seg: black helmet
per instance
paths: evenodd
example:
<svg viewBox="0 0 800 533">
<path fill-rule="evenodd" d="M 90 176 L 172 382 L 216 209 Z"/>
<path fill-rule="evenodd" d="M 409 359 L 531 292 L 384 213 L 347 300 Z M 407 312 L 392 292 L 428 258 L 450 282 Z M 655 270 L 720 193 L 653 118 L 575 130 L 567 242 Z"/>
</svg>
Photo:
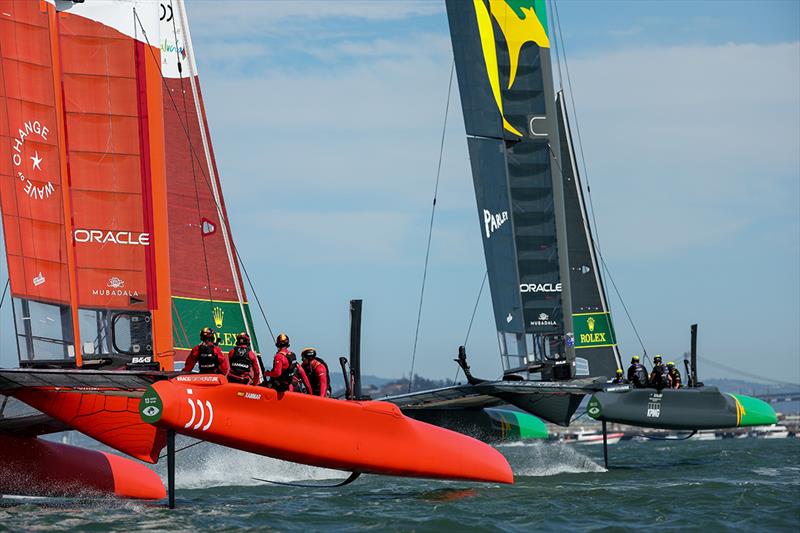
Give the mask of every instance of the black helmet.
<svg viewBox="0 0 800 533">
<path fill-rule="evenodd" d="M 281 333 L 277 336 L 275 344 L 277 348 L 280 348 L 289 347 L 290 343 L 288 336 L 285 333 Z"/>
<path fill-rule="evenodd" d="M 216 334 L 214 330 L 208 327 L 204 327 L 200 332 L 200 340 L 203 342 L 213 342 L 216 338 Z"/>
<path fill-rule="evenodd" d="M 236 344 L 238 345 L 242 345 L 249 346 L 251 341 L 250 336 L 245 332 L 240 332 L 236 337 Z"/>
<path fill-rule="evenodd" d="M 301 355 L 303 359 L 311 359 L 316 358 L 317 353 L 316 352 L 315 348 L 307 348 L 302 351 Z"/>
</svg>

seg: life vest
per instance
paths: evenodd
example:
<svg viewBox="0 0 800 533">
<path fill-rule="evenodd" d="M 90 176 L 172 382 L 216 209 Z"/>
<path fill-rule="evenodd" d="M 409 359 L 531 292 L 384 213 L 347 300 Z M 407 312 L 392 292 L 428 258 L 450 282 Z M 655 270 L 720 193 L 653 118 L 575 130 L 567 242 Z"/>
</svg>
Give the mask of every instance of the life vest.
<svg viewBox="0 0 800 533">
<path fill-rule="evenodd" d="M 310 362 L 309 364 L 306 373 L 312 388 L 311 394 L 315 396 L 320 396 L 320 381 Z M 315 360 L 323 365 L 325 369 L 327 377 L 327 387 L 326 396 L 330 396 L 331 392 L 331 382 L 329 369 L 327 364 L 321 357 L 316 357 Z"/>
<path fill-rule="evenodd" d="M 230 373 L 234 380 L 239 382 L 243 382 L 249 381 L 252 368 L 252 362 L 250 359 L 250 348 L 247 346 L 237 346 L 229 359 Z"/>
<path fill-rule="evenodd" d="M 652 385 L 659 389 L 666 388 L 669 386 L 669 372 L 667 367 L 663 364 L 657 365 L 653 368 L 653 374 L 654 378 Z"/>
<path fill-rule="evenodd" d="M 680 372 L 676 369 L 674 368 L 669 374 L 672 379 L 672 387 L 675 388 L 680 388 L 681 382 L 681 377 Z"/>
<path fill-rule="evenodd" d="M 637 387 L 641 388 L 646 387 L 648 382 L 648 378 L 647 373 L 643 365 L 639 363 L 634 363 L 629 370 L 630 381 Z"/>
<path fill-rule="evenodd" d="M 304 381 L 301 376 L 299 370 L 298 371 L 299 365 L 295 362 L 291 362 L 292 370 L 293 368 L 291 375 L 292 385 L 295 392 L 306 394 L 310 394 L 312 391 L 306 390 L 306 386 Z"/>
<path fill-rule="evenodd" d="M 198 365 L 200 373 L 219 373 L 219 358 L 213 345 L 209 343 L 203 343 L 198 346 Z"/>
<path fill-rule="evenodd" d="M 272 386 L 275 390 L 281 392 L 289 390 L 289 389 L 293 382 L 293 377 L 296 372 L 297 362 L 288 362 L 288 357 L 285 358 L 289 364 L 288 366 L 284 367 L 280 375 L 271 379 Z"/>
</svg>

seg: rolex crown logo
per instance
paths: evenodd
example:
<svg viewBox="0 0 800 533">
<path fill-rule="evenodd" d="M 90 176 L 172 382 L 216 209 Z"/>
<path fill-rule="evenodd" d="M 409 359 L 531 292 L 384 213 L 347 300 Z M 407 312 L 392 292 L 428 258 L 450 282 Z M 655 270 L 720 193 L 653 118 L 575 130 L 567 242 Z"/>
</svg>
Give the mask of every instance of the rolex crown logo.
<svg viewBox="0 0 800 533">
<path fill-rule="evenodd" d="M 214 321 L 216 328 L 222 328 L 223 324 L 224 315 L 224 311 L 219 307 L 213 307 L 212 313 Z"/>
<path fill-rule="evenodd" d="M 593 332 L 594 330 L 595 324 L 595 320 L 593 317 L 589 317 L 587 320 L 587 325 L 590 332 Z"/>
</svg>

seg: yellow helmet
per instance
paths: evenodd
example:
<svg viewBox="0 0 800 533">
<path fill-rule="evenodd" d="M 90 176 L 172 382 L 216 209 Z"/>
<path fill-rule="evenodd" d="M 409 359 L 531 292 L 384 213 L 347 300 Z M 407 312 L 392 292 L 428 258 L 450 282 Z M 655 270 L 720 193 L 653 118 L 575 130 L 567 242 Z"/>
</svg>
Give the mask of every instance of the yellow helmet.
<svg viewBox="0 0 800 533">
<path fill-rule="evenodd" d="M 675 363 L 671 361 L 667 363 L 667 366 L 670 367 L 674 367 L 675 365 Z"/>
<path fill-rule="evenodd" d="M 631 360 L 632 363 L 638 363 L 640 361 L 640 357 L 638 355 L 634 355 Z"/>
<path fill-rule="evenodd" d="M 623 370 L 618 368 L 616 371 L 616 375 L 619 376 L 621 376 L 623 374 Z"/>
</svg>

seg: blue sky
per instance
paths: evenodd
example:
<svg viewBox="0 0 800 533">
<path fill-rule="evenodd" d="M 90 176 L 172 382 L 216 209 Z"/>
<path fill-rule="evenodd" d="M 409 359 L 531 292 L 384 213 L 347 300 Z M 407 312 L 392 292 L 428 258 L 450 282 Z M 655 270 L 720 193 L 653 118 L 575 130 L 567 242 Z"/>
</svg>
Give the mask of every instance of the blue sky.
<svg viewBox="0 0 800 533">
<path fill-rule="evenodd" d="M 792 1 L 754 2 L 562 2 L 558 3 L 602 251 L 648 351 L 678 360 L 689 347 L 689 323 L 700 323 L 701 377 L 738 377 L 703 360 L 702 356 L 757 374 L 800 383 L 800 3 Z M 274 329 L 288 332 L 296 347 L 315 345 L 330 362 L 347 350 L 349 298 L 364 298 L 364 372 L 395 377 L 409 371 L 432 196 L 452 55 L 443 0 L 426 2 L 317 2 L 263 1 L 188 2 L 189 20 L 213 141 L 235 238 Z M 447 129 L 416 371 L 430 377 L 454 377 L 452 358 L 464 338 L 485 268 L 458 93 L 454 84 Z M 491 377 L 501 372 L 488 288 L 480 302 L 468 345 L 474 371 Z M 610 297 L 623 357 L 642 351 L 616 297 Z M 267 332 L 257 320 L 263 342 Z"/>
</svg>

